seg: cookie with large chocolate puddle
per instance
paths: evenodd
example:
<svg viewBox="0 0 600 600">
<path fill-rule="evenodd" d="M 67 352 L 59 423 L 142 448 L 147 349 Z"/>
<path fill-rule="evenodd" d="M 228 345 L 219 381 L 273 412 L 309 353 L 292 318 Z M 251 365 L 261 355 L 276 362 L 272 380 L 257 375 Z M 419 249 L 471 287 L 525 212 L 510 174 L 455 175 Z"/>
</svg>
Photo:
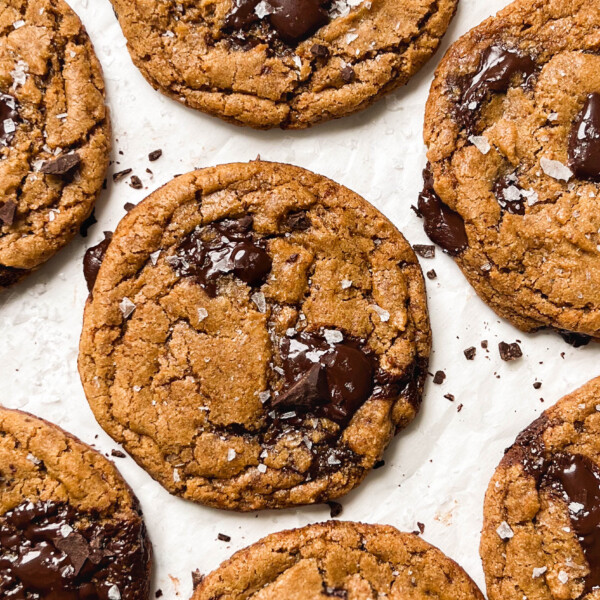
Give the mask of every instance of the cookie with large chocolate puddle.
<svg viewBox="0 0 600 600">
<path fill-rule="evenodd" d="M 99 422 L 110 435 L 124 444 L 135 460 L 172 493 L 209 505 L 241 511 L 321 502 L 341 496 L 360 483 L 384 451 L 395 432 L 404 428 L 418 412 L 430 348 L 430 333 L 422 273 L 411 247 L 387 219 L 356 194 L 325 178 L 296 167 L 259 161 L 208 168 L 178 177 L 129 212 L 110 239 L 87 253 L 85 267 L 91 294 L 85 312 L 78 365 L 87 397 Z"/>
<path fill-rule="evenodd" d="M 400 532 L 391 526 L 333 521 L 273 534 L 238 552 L 202 580 L 195 589 L 192 600 L 209 600 L 226 597 L 230 600 L 256 600 L 270 598 L 292 598 L 296 600 L 337 599 L 349 599 L 432 600 L 483 600 L 483 596 L 477 586 L 457 563 L 416 535 Z"/>
<path fill-rule="evenodd" d="M 209 2 L 194 0 L 164 0 L 160 3 L 137 0 L 112 0 L 134 62 L 153 87 L 187 105 L 236 124 L 265 129 L 275 127 L 298 129 L 353 113 L 368 106 L 393 89 L 406 83 L 434 53 L 454 14 L 458 0 L 274 0 L 217 0 Z"/>
<path fill-rule="evenodd" d="M 600 338 L 600 123 L 600 55 L 596 38 L 600 33 L 600 14 L 596 0 L 550 3 L 539 0 L 518 0 L 462 37 L 450 49 L 439 66 L 426 109 L 424 137 L 428 147 L 429 163 L 419 204 L 428 236 L 454 258 L 481 298 L 498 313 L 526 332 L 548 327 L 579 339 Z"/>
<path fill-rule="evenodd" d="M 52 600 L 147 600 L 149 595 L 151 550 L 137 500 L 113 464 L 97 452 L 54 425 L 25 413 L 0 408 L 0 597 L 23 600 L 45 599 Z"/>
<path fill-rule="evenodd" d="M 566 397 L 544 413 L 517 437 L 515 444 L 507 450 L 488 487 L 485 503 L 483 532 L 480 548 L 490 600 L 522 600 L 523 596 L 545 600 L 594 598 L 600 589 L 600 378 L 596 378 Z"/>
<path fill-rule="evenodd" d="M 0 290 L 17 282 L 39 267 L 72 239 L 92 210 L 103 183 L 110 151 L 110 126 L 101 69 L 88 36 L 78 17 L 63 0 L 15 0 L 1 4 L 2 24 L 0 43 L 3 58 L 0 62 Z"/>
</svg>

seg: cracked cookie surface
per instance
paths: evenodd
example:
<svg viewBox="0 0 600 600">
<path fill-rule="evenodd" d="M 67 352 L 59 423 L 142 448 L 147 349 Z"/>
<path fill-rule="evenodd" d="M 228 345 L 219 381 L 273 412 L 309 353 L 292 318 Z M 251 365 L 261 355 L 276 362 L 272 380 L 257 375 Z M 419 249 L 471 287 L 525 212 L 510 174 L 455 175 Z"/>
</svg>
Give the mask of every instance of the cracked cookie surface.
<svg viewBox="0 0 600 600">
<path fill-rule="evenodd" d="M 91 293 L 85 312 L 78 364 L 86 396 L 102 428 L 126 447 L 135 460 L 172 493 L 205 504 L 227 509 L 246 510 L 321 502 L 341 496 L 360 483 L 384 451 L 395 432 L 405 427 L 418 412 L 431 345 L 423 276 L 410 245 L 386 218 L 353 192 L 325 178 L 296 167 L 259 161 L 208 168 L 178 177 L 143 201 L 122 220 L 111 240 L 88 252 L 86 267 Z"/>
<path fill-rule="evenodd" d="M 234 123 L 259 128 L 304 128 L 320 122 L 344 116 L 365 108 L 390 90 L 406 83 L 436 50 L 456 9 L 457 0 L 323 0 L 171 0 L 159 3 L 142 0 L 112 0 L 134 62 L 153 87 L 187 105 Z"/>
<path fill-rule="evenodd" d="M 424 135 L 427 146 L 430 172 L 420 204 L 429 236 L 451 254 L 479 295 L 500 315 L 525 331 L 549 328 L 600 338 L 600 216 L 599 201 L 600 185 L 600 14 L 598 0 L 558 1 L 518 0 L 456 42 L 439 65 L 427 105 Z"/>
<path fill-rule="evenodd" d="M 16 282 L 41 265 L 72 239 L 91 212 L 105 175 L 110 149 L 110 125 L 104 99 L 104 85 L 100 66 L 95 56 L 92 45 L 78 17 L 63 0 L 9 0 L 1 3 L 0 11 L 0 289 Z"/>
<path fill-rule="evenodd" d="M 192 600 L 225 599 L 233 600 L 244 599 L 266 600 L 273 598 L 314 599 L 339 598 L 362 600 L 381 598 L 423 600 L 427 599 L 448 600 L 484 600 L 481 592 L 461 567 L 439 550 L 413 534 L 402 533 L 390 526 L 331 521 L 273 534 L 239 552 L 202 580 L 192 596 Z"/>
<path fill-rule="evenodd" d="M 28 600 L 39 598 L 60 598 L 64 600 L 147 600 L 149 593 L 151 549 L 145 530 L 138 501 L 113 464 L 96 451 L 56 426 L 25 413 L 0 407 L 0 597 Z"/>
<path fill-rule="evenodd" d="M 600 379 L 596 378 L 563 399 L 544 413 L 518 436 L 514 445 L 507 450 L 488 487 L 485 500 L 484 519 L 480 551 L 490 600 L 522 600 L 523 596 L 538 600 L 564 600 L 597 597 L 600 581 Z"/>
</svg>

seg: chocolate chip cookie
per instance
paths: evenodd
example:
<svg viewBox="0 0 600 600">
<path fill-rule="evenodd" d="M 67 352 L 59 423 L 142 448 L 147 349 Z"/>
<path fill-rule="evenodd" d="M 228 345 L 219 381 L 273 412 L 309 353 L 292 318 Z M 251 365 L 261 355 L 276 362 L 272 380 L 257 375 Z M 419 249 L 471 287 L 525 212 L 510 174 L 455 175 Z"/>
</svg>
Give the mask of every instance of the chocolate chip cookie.
<svg viewBox="0 0 600 600">
<path fill-rule="evenodd" d="M 112 463 L 88 446 L 54 425 L 25 413 L 0 407 L 0 595 L 3 599 L 118 600 L 147 600 L 149 593 L 151 551 L 137 500 Z"/>
<path fill-rule="evenodd" d="M 47 260 L 72 239 L 91 212 L 104 178 L 110 149 L 110 125 L 104 99 L 104 87 L 101 70 L 90 41 L 79 19 L 63 0 L 13 0 L 2 5 L 0 15 L 0 289 L 15 283 Z"/>
<path fill-rule="evenodd" d="M 263 0 L 167 0 L 159 3 L 140 0 L 112 0 L 134 62 L 152 86 L 182 103 L 234 123 L 264 129 L 274 127 L 297 129 L 350 114 L 366 107 L 389 91 L 407 82 L 435 51 L 456 9 L 457 0 Z"/>
<path fill-rule="evenodd" d="M 496 312 L 526 332 L 546 327 L 600 339 L 600 99 L 600 12 L 597 0 L 556 1 L 518 0 L 453 44 L 438 68 L 427 105 L 424 132 L 429 162 L 419 206 L 428 236 L 454 258 L 476 291 Z"/>
<path fill-rule="evenodd" d="M 202 580 L 195 590 L 191 600 L 207 600 L 215 598 L 242 599 L 292 598 L 296 600 L 326 598 L 374 599 L 379 598 L 423 600 L 483 600 L 483 596 L 476 585 L 459 565 L 416 535 L 403 533 L 390 526 L 331 521 L 274 534 L 239 552 Z"/>
<path fill-rule="evenodd" d="M 320 502 L 340 496 L 359 484 L 383 453 L 392 436 L 415 418 L 420 402 L 430 348 L 430 333 L 422 273 L 410 245 L 386 218 L 353 192 L 325 178 L 296 167 L 259 161 L 204 169 L 178 177 L 127 213 L 112 237 L 86 254 L 85 270 L 92 295 L 86 305 L 78 365 L 87 398 L 102 428 L 126 447 L 135 460 L 172 493 L 211 506 L 245 511 Z"/>
<path fill-rule="evenodd" d="M 518 436 L 514 445 L 506 452 L 489 485 L 485 499 L 484 523 L 480 548 L 490 600 L 520 600 L 524 597 L 542 600 L 589 598 L 596 597 L 600 588 L 600 378 L 596 378 L 562 400 L 543 414 Z"/>
</svg>

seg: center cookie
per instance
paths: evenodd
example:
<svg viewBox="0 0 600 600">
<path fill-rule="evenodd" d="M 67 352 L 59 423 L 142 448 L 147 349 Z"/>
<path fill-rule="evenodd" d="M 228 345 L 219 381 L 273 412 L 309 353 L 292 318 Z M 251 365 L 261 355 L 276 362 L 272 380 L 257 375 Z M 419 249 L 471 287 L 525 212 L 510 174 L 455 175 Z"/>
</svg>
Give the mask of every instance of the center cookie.
<svg viewBox="0 0 600 600">
<path fill-rule="evenodd" d="M 596 378 L 565 398 L 544 413 L 517 437 L 515 444 L 507 450 L 490 483 L 486 495 L 481 546 L 481 553 L 490 600 L 521 600 L 525 597 L 546 600 L 597 598 L 600 586 L 600 379 Z"/>
<path fill-rule="evenodd" d="M 220 166 L 183 175 L 151 195 L 125 217 L 110 240 L 87 252 L 85 268 L 92 293 L 85 312 L 78 365 L 88 400 L 103 429 L 125 446 L 134 458 L 172 493 L 215 507 L 246 510 L 320 502 L 343 495 L 360 483 L 382 454 L 393 435 L 413 419 L 419 407 L 431 344 L 423 277 L 412 248 L 390 222 L 360 197 L 330 180 L 293 166 L 257 162 Z"/>
<path fill-rule="evenodd" d="M 519 0 L 454 43 L 438 69 L 427 106 L 425 132 L 430 165 L 419 207 L 429 237 L 452 255 L 479 295 L 498 313 L 526 332 L 546 327 L 600 339 L 600 103 L 600 58 L 598 40 L 600 33 L 600 13 L 597 0 L 557 1 Z"/>
<path fill-rule="evenodd" d="M 151 551 L 138 501 L 113 464 L 96 451 L 54 425 L 25 413 L 0 407 L 0 597 L 5 600 L 148 600 L 150 583 Z"/>
<path fill-rule="evenodd" d="M 456 9 L 457 0 L 269 0 L 168 0 L 158 3 L 139 0 L 112 0 L 134 61 L 148 81 L 157 89 L 188 105 L 237 124 L 261 128 L 302 128 L 363 109 L 389 91 L 405 83 L 435 51 Z"/>
<path fill-rule="evenodd" d="M 314 600 L 332 598 L 359 600 L 372 600 L 386 598 L 393 600 L 484 600 L 481 592 L 461 567 L 439 550 L 413 534 L 402 533 L 390 526 L 332 521 L 273 534 L 240 551 L 201 581 L 191 600 L 211 600 L 215 598 L 226 598 L 230 600 L 268 600 L 278 598 L 301 600 Z"/>
</svg>

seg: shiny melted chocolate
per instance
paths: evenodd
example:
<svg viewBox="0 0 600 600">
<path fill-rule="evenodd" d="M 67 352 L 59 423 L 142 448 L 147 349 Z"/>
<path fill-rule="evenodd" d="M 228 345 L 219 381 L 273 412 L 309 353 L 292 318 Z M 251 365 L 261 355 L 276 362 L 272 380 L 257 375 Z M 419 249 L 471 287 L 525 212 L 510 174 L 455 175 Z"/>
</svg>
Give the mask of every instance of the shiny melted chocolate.
<svg viewBox="0 0 600 600">
<path fill-rule="evenodd" d="M 111 524 L 101 523 L 91 514 L 82 514 L 66 503 L 47 502 L 23 503 L 0 517 L 0 597 L 13 600 L 113 600 L 118 597 L 124 600 L 142 600 L 147 593 L 147 565 L 149 558 L 149 548 L 145 546 L 143 525 L 140 519 Z M 90 523 L 82 527 L 77 524 L 81 520 Z"/>
<path fill-rule="evenodd" d="M 568 154 L 570 167 L 578 178 L 585 179 L 600 180 L 600 93 L 594 93 L 588 95 L 583 108 L 574 121 L 569 138 Z"/>
<path fill-rule="evenodd" d="M 321 0 L 234 0 L 233 7 L 226 18 L 225 25 L 226 29 L 232 31 L 242 31 L 263 20 L 267 20 L 281 40 L 290 45 L 294 45 L 307 38 L 329 22 L 330 18 L 326 8 L 330 2 Z M 267 15 L 261 12 L 261 8 L 266 9 Z"/>
<path fill-rule="evenodd" d="M 98 244 L 88 249 L 84 255 L 83 266 L 84 276 L 87 284 L 88 290 L 91 293 L 98 275 L 99 270 L 109 245 L 112 238 L 112 232 L 104 232 L 106 238 Z"/>
<path fill-rule="evenodd" d="M 582 455 L 561 453 L 553 455 L 551 462 L 547 468 L 542 484 L 548 486 L 562 497 L 568 506 L 571 522 L 589 566 L 590 571 L 585 580 L 585 586 L 584 593 L 588 593 L 592 590 L 600 586 L 600 470 L 593 461 Z"/>
<path fill-rule="evenodd" d="M 217 292 L 217 282 L 221 276 L 231 274 L 252 287 L 261 285 L 265 280 L 272 267 L 272 261 L 262 240 L 256 239 L 252 231 L 253 218 L 249 216 L 236 220 L 226 220 L 211 224 L 206 228 L 194 230 L 180 245 L 175 256 L 167 260 L 180 276 L 192 276 L 206 291 L 211 297 L 215 297 Z"/>
<path fill-rule="evenodd" d="M 447 253 L 453 256 L 459 255 L 469 244 L 463 219 L 460 215 L 445 205 L 436 193 L 433 186 L 433 177 L 429 164 L 423 172 L 424 187 L 419 196 L 418 205 L 418 210 L 424 221 L 424 229 L 429 238 Z"/>
<path fill-rule="evenodd" d="M 7 145 L 11 142 L 14 136 L 14 130 L 20 121 L 19 114 L 17 110 L 17 102 L 15 98 L 7 94 L 0 93 L 0 144 Z"/>
</svg>

